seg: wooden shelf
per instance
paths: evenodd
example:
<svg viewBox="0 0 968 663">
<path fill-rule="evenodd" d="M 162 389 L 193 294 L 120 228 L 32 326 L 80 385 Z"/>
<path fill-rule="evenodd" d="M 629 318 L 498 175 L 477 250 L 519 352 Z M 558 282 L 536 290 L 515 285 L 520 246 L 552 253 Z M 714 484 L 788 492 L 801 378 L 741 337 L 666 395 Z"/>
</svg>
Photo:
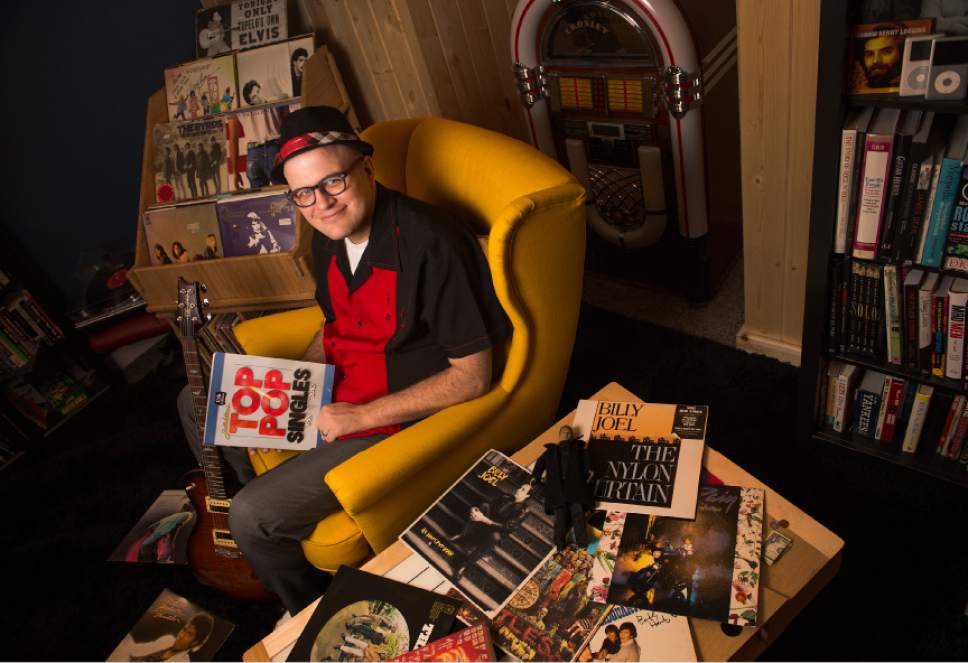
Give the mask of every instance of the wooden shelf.
<svg viewBox="0 0 968 663">
<path fill-rule="evenodd" d="M 946 378 L 940 378 L 918 372 L 913 372 L 901 366 L 879 362 L 874 360 L 849 353 L 843 353 L 828 351 L 827 357 L 856 365 L 895 377 L 933 386 L 940 389 L 956 392 L 965 393 L 968 388 L 965 381 Z"/>
<path fill-rule="evenodd" d="M 845 100 L 848 105 L 898 108 L 904 110 L 910 109 L 928 111 L 933 111 L 937 113 L 960 114 L 968 113 L 968 104 L 965 100 L 949 101 L 938 101 L 926 100 L 922 97 L 902 97 L 895 94 L 874 94 L 870 95 L 848 95 Z"/>
<path fill-rule="evenodd" d="M 851 433 L 842 434 L 826 427 L 814 432 L 812 439 L 833 444 L 875 457 L 961 486 L 968 487 L 968 466 L 951 459 L 943 458 L 934 453 L 933 449 L 919 448 L 916 453 L 905 453 L 900 451 L 899 444 L 885 445 L 871 439 Z"/>
</svg>

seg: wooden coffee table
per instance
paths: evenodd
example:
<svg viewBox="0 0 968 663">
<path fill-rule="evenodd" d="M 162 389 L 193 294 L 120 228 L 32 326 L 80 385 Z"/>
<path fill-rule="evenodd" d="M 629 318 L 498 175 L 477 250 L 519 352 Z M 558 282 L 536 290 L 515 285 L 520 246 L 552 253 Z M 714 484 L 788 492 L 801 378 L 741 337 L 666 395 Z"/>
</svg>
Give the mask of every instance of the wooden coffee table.
<svg viewBox="0 0 968 663">
<path fill-rule="evenodd" d="M 759 607 L 760 626 L 755 627 L 731 627 L 737 634 L 729 636 L 718 622 L 689 618 L 699 660 L 748 660 L 757 658 L 785 629 L 792 620 L 836 574 L 840 566 L 844 542 L 836 535 L 707 444 L 704 459 L 706 469 L 726 484 L 763 488 L 766 493 L 766 517 L 764 521 L 764 539 L 774 528 L 794 540 L 794 545 L 773 565 L 762 564 Z M 247 650 L 243 657 L 245 661 L 284 660 L 316 607 L 317 600 Z M 365 563 L 362 568 L 370 572 L 403 580 L 420 574 L 414 571 L 423 565 L 422 560 L 398 541 Z M 528 466 L 536 460 L 546 443 L 557 441 L 557 432 L 560 426 L 572 422 L 573 411 L 511 457 L 521 465 Z M 636 401 L 643 400 L 616 383 L 611 383 L 589 397 L 597 400 Z M 428 586 L 424 579 L 412 583 Z"/>
</svg>

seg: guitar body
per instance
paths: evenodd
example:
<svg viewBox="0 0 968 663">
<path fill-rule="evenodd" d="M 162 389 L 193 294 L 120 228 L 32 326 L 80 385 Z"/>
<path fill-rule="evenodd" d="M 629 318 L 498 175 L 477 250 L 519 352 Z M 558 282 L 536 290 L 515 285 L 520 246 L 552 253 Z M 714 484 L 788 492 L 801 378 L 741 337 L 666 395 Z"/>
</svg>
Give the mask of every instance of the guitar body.
<svg viewBox="0 0 968 663">
<path fill-rule="evenodd" d="M 202 470 L 194 470 L 185 475 L 186 491 L 198 515 L 197 521 L 188 541 L 188 557 L 192 570 L 200 582 L 215 589 L 232 598 L 249 601 L 266 601 L 276 597 L 262 585 L 247 561 L 239 553 L 216 547 L 213 543 L 223 515 L 210 512 L 207 480 Z"/>
</svg>

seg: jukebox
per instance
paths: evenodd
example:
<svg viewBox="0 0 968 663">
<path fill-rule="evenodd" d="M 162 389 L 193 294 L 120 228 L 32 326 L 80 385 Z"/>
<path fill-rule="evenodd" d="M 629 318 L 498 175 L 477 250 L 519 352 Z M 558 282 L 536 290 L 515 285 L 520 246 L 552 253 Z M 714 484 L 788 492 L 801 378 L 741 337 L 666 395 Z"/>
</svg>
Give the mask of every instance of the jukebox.
<svg viewBox="0 0 968 663">
<path fill-rule="evenodd" d="M 708 299 L 739 252 L 741 243 L 739 139 L 735 42 L 735 4 L 727 0 L 519 0 L 512 22 L 511 48 L 516 77 L 533 144 L 562 163 L 585 185 L 588 194 L 589 266 L 633 278 L 658 275 L 673 279 L 695 299 Z"/>
</svg>

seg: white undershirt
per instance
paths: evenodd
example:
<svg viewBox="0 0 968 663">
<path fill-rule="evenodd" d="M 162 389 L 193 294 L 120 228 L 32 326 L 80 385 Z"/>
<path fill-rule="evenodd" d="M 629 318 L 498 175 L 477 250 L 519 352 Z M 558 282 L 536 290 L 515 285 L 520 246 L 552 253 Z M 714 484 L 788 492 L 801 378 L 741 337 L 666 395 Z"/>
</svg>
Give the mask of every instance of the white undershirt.
<svg viewBox="0 0 968 663">
<path fill-rule="evenodd" d="M 355 272 L 358 266 L 362 256 L 368 244 L 368 240 L 362 242 L 358 244 L 351 242 L 349 238 L 344 238 L 344 242 L 346 247 L 351 273 L 355 274 Z"/>
</svg>

